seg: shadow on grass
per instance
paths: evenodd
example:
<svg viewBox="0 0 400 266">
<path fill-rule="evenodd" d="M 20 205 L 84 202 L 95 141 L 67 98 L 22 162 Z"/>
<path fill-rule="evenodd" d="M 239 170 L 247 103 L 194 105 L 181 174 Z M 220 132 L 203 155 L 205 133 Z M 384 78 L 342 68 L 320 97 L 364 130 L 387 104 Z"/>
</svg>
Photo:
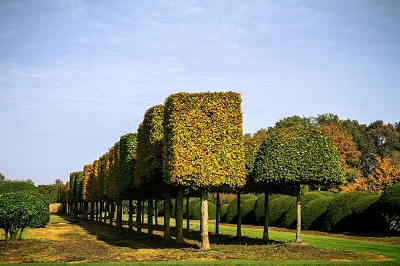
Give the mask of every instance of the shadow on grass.
<svg viewBox="0 0 400 266">
<path fill-rule="evenodd" d="M 173 238 L 167 240 L 162 237 L 163 225 L 153 225 L 154 232 L 153 236 L 143 232 L 140 233 L 134 230 L 131 230 L 126 227 L 118 228 L 114 225 L 105 224 L 99 222 L 79 219 L 72 216 L 58 214 L 70 223 L 77 224 L 89 233 L 94 236 L 99 240 L 111 245 L 122 247 L 128 247 L 134 249 L 186 249 L 190 248 L 195 249 L 199 249 L 201 239 L 199 231 L 189 230 L 184 229 L 184 237 L 187 242 L 178 245 Z M 285 243 L 271 240 L 267 242 L 261 239 L 246 237 L 245 236 L 238 238 L 234 236 L 221 234 L 217 236 L 216 234 L 209 233 L 210 244 L 221 245 L 282 245 Z M 176 236 L 176 231 L 175 227 L 171 227 L 171 235 Z M 143 229 L 147 232 L 147 225 L 143 223 Z"/>
</svg>

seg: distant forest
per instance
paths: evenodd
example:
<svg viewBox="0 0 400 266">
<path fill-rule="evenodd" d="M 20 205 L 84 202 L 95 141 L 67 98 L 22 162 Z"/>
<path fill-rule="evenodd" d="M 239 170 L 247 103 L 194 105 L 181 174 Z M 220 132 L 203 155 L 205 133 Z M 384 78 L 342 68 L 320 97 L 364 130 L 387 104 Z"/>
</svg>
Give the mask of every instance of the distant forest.
<svg viewBox="0 0 400 266">
<path fill-rule="evenodd" d="M 273 130 L 286 127 L 295 126 L 304 126 L 317 127 L 333 141 L 339 150 L 346 169 L 346 181 L 344 185 L 332 189 L 335 191 L 366 191 L 379 195 L 388 187 L 396 183 L 400 182 L 400 122 L 386 124 L 380 120 L 373 122 L 369 125 L 361 124 L 356 120 L 341 120 L 336 114 L 324 114 L 317 117 L 309 117 L 291 116 L 278 121 L 274 127 L 263 128 L 252 134 L 245 134 L 245 144 L 251 142 L 253 138 L 261 139 L 266 136 Z"/>
</svg>

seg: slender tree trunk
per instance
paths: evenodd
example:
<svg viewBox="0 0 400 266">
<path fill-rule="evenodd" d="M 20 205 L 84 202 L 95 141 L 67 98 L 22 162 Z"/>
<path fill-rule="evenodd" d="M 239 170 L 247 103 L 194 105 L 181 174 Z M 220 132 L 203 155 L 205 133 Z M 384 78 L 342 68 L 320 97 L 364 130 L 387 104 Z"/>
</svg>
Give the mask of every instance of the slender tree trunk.
<svg viewBox="0 0 400 266">
<path fill-rule="evenodd" d="M 186 199 L 186 226 L 187 230 L 190 230 L 190 225 L 189 210 L 189 196 L 187 196 Z"/>
<path fill-rule="evenodd" d="M 300 198 L 301 194 L 300 185 L 298 185 L 297 192 L 297 218 L 296 235 L 296 243 L 300 243 L 302 242 L 301 231 L 301 205 Z"/>
<path fill-rule="evenodd" d="M 115 202 L 113 201 L 111 201 L 111 205 L 110 220 L 110 225 L 113 225 L 113 222 L 115 214 Z"/>
<path fill-rule="evenodd" d="M 99 219 L 100 222 L 103 222 L 103 218 L 104 206 L 104 201 L 100 200 L 99 204 L 100 204 Z"/>
<path fill-rule="evenodd" d="M 201 192 L 201 246 L 200 250 L 209 250 L 211 249 L 209 241 L 208 222 L 208 193 L 207 189 L 203 188 Z"/>
<path fill-rule="evenodd" d="M 93 221 L 94 221 L 95 207 L 94 209 L 95 204 L 94 204 L 95 202 L 93 201 L 92 200 L 90 204 L 91 208 L 90 215 L 90 220 Z"/>
<path fill-rule="evenodd" d="M 137 228 L 137 232 L 139 232 L 139 234 L 142 230 L 141 216 L 142 212 L 142 203 L 140 198 L 138 199 L 137 200 L 137 209 L 136 218 Z"/>
<path fill-rule="evenodd" d="M 221 194 L 217 193 L 216 202 L 216 230 L 215 232 L 218 237 L 219 234 L 219 230 L 220 214 L 220 195 Z"/>
<path fill-rule="evenodd" d="M 172 206 L 171 201 L 170 189 L 168 187 L 165 201 L 164 216 L 164 239 L 169 239 L 171 238 L 170 225 L 171 210 Z"/>
<path fill-rule="evenodd" d="M 154 201 L 154 225 L 158 226 L 158 201 L 156 198 Z"/>
<path fill-rule="evenodd" d="M 122 200 L 118 200 L 116 204 L 117 204 L 117 209 L 116 220 L 116 224 L 118 228 L 122 228 L 122 215 L 123 217 L 122 208 L 122 202 L 123 204 Z"/>
<path fill-rule="evenodd" d="M 176 243 L 184 243 L 183 232 L 183 193 L 184 195 L 183 187 L 178 187 L 178 193 L 176 209 L 176 226 L 177 232 L 176 239 Z"/>
<path fill-rule="evenodd" d="M 264 221 L 263 238 L 261 238 L 265 241 L 269 241 L 269 205 L 269 192 L 265 192 L 264 210 Z"/>
<path fill-rule="evenodd" d="M 141 218 L 142 224 L 144 224 L 145 214 L 146 214 L 145 207 L 146 207 L 145 204 L 145 200 L 140 201 L 142 202 L 142 217 Z"/>
<path fill-rule="evenodd" d="M 237 233 L 236 237 L 239 238 L 242 236 L 241 231 L 241 212 L 240 208 L 241 204 L 241 192 L 238 192 L 237 195 Z"/>
<path fill-rule="evenodd" d="M 129 211 L 128 226 L 129 230 L 133 230 L 133 200 L 131 199 L 129 199 Z"/>
<path fill-rule="evenodd" d="M 148 233 L 149 235 L 153 235 L 153 203 L 153 199 L 151 196 L 148 200 L 148 214 L 147 218 L 148 228 Z"/>
</svg>

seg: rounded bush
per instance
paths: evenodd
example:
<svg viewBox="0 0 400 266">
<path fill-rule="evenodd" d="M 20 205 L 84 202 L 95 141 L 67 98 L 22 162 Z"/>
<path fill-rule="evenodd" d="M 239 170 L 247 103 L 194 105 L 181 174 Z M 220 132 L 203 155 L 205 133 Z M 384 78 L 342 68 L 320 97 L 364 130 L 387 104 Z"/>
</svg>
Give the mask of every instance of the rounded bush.
<svg viewBox="0 0 400 266">
<path fill-rule="evenodd" d="M 215 220 L 216 218 L 216 206 L 212 202 L 208 201 L 208 209 L 209 219 L 211 220 Z M 201 202 L 199 202 L 193 206 L 193 219 L 198 220 L 202 219 L 201 218 Z"/>
<path fill-rule="evenodd" d="M 228 206 L 226 221 L 229 223 L 236 223 L 237 221 L 237 196 L 236 198 L 232 200 L 229 204 L 229 208 Z M 246 217 L 244 216 L 248 215 L 249 211 L 248 209 L 243 209 L 244 202 L 245 202 L 251 199 L 255 199 L 256 200 L 257 198 L 258 197 L 253 194 L 245 194 L 241 195 L 241 218 Z M 254 203 L 255 205 L 255 200 Z"/>
<path fill-rule="evenodd" d="M 43 199 L 31 194 L 23 192 L 15 192 L 11 193 L 6 193 L 0 194 L 0 226 L 5 232 L 5 238 L 15 239 L 20 238 L 24 229 L 29 226 L 34 227 L 44 227 L 48 223 L 50 215 L 48 209 L 48 204 Z"/>
<path fill-rule="evenodd" d="M 230 204 L 224 204 L 220 206 L 220 222 L 227 222 L 227 213 L 229 205 Z"/>
<path fill-rule="evenodd" d="M 269 213 L 269 225 L 274 226 L 281 226 L 282 222 L 282 220 L 285 214 L 289 209 L 291 205 L 296 204 L 296 197 L 285 195 L 282 196 L 271 201 L 270 200 Z"/>
<path fill-rule="evenodd" d="M 352 214 L 348 220 L 349 230 L 353 232 L 377 232 L 381 233 L 387 231 L 387 225 L 384 219 L 376 210 L 376 202 L 381 198 L 377 195 L 372 195 L 365 198 L 359 199 L 361 200 L 356 201 L 352 207 Z"/>
<path fill-rule="evenodd" d="M 302 229 L 307 230 L 321 230 L 323 227 L 325 217 L 324 217 L 327 209 L 333 197 L 321 197 L 310 201 L 308 204 L 306 204 L 302 210 Z"/>
<path fill-rule="evenodd" d="M 331 202 L 328 207 L 326 214 L 326 219 L 324 225 L 324 230 L 328 231 L 339 232 L 344 232 L 349 230 L 348 224 L 348 220 L 353 211 L 352 208 L 355 203 L 359 200 L 367 197 L 371 195 L 371 194 L 367 192 L 357 191 L 352 192 L 347 192 L 338 194 Z"/>
<path fill-rule="evenodd" d="M 385 218 L 389 227 L 389 230 L 394 233 L 400 233 L 400 182 L 391 186 L 386 189 L 377 203 L 379 209 L 379 213 L 381 213 Z"/>
<path fill-rule="evenodd" d="M 284 215 L 282 220 L 282 224 L 281 226 L 285 228 L 294 228 L 296 227 L 297 215 L 297 202 L 290 202 L 290 206 L 288 206 L 288 210 Z M 310 192 L 301 196 L 300 203 L 301 201 L 301 206 L 303 206 L 307 205 L 310 201 L 318 198 L 322 198 L 323 196 L 317 192 Z"/>
<path fill-rule="evenodd" d="M 255 218 L 255 223 L 260 225 L 264 223 L 264 216 L 265 216 L 264 212 L 265 198 L 265 194 L 261 194 L 257 199 L 254 210 Z M 283 196 L 284 195 L 278 194 L 274 194 L 269 196 L 269 204 L 271 208 L 271 201 Z"/>
<path fill-rule="evenodd" d="M 186 211 L 187 210 L 186 206 L 187 202 L 185 197 L 183 204 L 184 218 L 187 218 L 187 216 L 188 215 L 191 220 L 193 217 L 194 210 L 194 206 L 200 202 L 200 198 L 190 198 L 189 201 L 189 213 L 187 214 Z"/>
</svg>

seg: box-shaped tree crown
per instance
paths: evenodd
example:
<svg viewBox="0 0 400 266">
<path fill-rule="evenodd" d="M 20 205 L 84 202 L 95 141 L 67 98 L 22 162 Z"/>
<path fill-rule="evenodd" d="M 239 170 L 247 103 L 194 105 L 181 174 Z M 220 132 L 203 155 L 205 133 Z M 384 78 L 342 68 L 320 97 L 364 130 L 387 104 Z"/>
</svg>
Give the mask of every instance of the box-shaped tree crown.
<svg viewBox="0 0 400 266">
<path fill-rule="evenodd" d="M 242 125 L 241 98 L 240 94 L 233 92 L 220 92 L 214 93 L 208 92 L 206 93 L 178 93 L 170 96 L 165 100 L 164 115 L 164 142 L 163 159 L 164 179 L 168 184 L 196 187 L 217 187 L 221 186 L 242 187 L 245 183 L 245 169 Z"/>
</svg>

